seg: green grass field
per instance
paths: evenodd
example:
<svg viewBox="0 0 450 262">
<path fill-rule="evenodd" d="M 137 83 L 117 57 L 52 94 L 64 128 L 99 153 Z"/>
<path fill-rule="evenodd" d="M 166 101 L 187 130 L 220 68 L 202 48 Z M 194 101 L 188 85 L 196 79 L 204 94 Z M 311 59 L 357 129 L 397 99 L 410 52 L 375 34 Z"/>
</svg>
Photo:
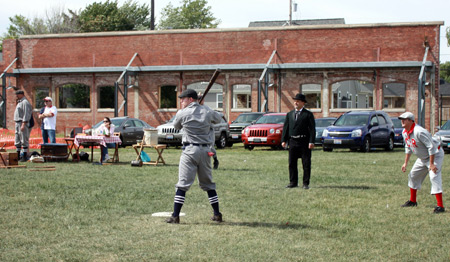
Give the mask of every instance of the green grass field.
<svg viewBox="0 0 450 262">
<path fill-rule="evenodd" d="M 213 173 L 225 222 L 218 225 L 208 219 L 213 215 L 206 193 L 201 190 L 196 182 L 187 194 L 180 225 L 166 224 L 162 217 L 152 217 L 152 213 L 172 210 L 180 149 L 171 148 L 163 151 L 167 165 L 132 167 L 130 161 L 136 159 L 133 148 L 120 149 L 121 164 L 98 166 L 87 163 L 48 163 L 42 164 L 26 163 L 28 168 L 0 169 L 0 261 L 261 261 L 449 261 L 450 212 L 436 215 L 432 213 L 437 200 L 430 194 L 430 183 L 427 177 L 418 195 L 418 208 L 400 208 L 409 197 L 407 174 L 400 171 L 404 156 L 403 149 L 396 149 L 392 152 L 378 151 L 364 154 L 347 150 L 336 150 L 331 153 L 322 152 L 320 147 L 314 150 L 311 186 L 310 190 L 284 188 L 288 183 L 287 151 L 274 151 L 261 148 L 246 152 L 240 144 L 218 151 L 220 167 Z M 449 188 L 450 157 L 446 156 L 443 173 L 443 185 L 446 192 Z M 33 166 L 56 165 L 56 171 L 29 171 Z M 448 194 L 444 193 L 444 205 L 450 208 Z M 147 150 L 148 154 L 154 159 L 154 152 Z"/>
</svg>

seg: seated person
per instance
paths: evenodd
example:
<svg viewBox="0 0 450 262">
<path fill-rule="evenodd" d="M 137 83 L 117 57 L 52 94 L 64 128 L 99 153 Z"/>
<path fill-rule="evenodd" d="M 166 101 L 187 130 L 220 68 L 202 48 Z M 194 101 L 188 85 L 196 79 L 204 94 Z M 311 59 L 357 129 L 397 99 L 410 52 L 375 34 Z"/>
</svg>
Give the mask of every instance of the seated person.
<svg viewBox="0 0 450 262">
<path fill-rule="evenodd" d="M 98 127 L 96 131 L 97 135 L 109 137 L 113 135 L 115 126 L 111 123 L 111 121 L 109 117 L 104 117 L 103 124 L 101 124 L 99 128 Z M 108 152 L 108 148 L 115 148 L 115 143 L 106 143 L 106 147 L 102 146 L 101 147 L 101 162 L 104 162 L 110 160 L 110 158 Z"/>
</svg>

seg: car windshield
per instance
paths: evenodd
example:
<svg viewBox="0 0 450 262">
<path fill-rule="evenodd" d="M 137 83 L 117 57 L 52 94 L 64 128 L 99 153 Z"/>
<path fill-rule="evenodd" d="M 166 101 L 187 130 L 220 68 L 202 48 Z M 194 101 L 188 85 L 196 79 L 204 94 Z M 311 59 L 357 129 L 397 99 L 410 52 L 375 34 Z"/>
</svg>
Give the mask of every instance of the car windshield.
<svg viewBox="0 0 450 262">
<path fill-rule="evenodd" d="M 255 120 L 259 118 L 262 115 L 260 114 L 242 114 L 238 116 L 234 122 L 235 123 L 250 123 Z"/>
<path fill-rule="evenodd" d="M 346 115 L 342 115 L 334 124 L 336 126 L 362 126 L 367 124 L 368 123 L 369 115 L 360 115 L 348 114 L 344 114 Z"/>
<path fill-rule="evenodd" d="M 450 121 L 448 121 L 439 129 L 444 130 L 450 130 Z"/>
<path fill-rule="evenodd" d="M 121 119 L 111 119 L 111 123 L 116 127 L 120 126 L 125 119 L 125 118 Z M 93 126 L 94 129 L 98 128 L 103 122 L 103 120 L 99 122 Z"/>
<path fill-rule="evenodd" d="M 393 118 L 391 119 L 394 125 L 394 128 L 402 128 L 401 120 L 397 118 Z M 449 124 L 449 128 L 450 130 L 450 126 Z"/>
<path fill-rule="evenodd" d="M 331 125 L 335 120 L 336 119 L 316 119 L 315 122 L 316 127 L 327 127 Z"/>
<path fill-rule="evenodd" d="M 264 115 L 256 121 L 256 124 L 283 124 L 285 119 L 285 115 Z"/>
</svg>

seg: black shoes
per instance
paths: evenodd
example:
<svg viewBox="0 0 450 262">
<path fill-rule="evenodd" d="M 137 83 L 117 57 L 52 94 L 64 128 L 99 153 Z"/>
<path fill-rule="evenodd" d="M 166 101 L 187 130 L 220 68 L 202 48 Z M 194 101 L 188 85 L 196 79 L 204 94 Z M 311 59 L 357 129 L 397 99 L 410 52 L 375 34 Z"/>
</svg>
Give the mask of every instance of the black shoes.
<svg viewBox="0 0 450 262">
<path fill-rule="evenodd" d="M 304 184 L 302 188 L 306 190 L 309 189 L 309 186 L 305 184 Z"/>
<path fill-rule="evenodd" d="M 168 218 L 165 220 L 166 223 L 179 224 L 180 222 L 179 216 L 175 217 L 172 216 Z"/>
<path fill-rule="evenodd" d="M 289 184 L 284 188 L 294 188 L 298 187 L 298 185 Z"/>
<path fill-rule="evenodd" d="M 214 158 L 213 167 L 214 169 L 218 169 L 219 165 L 219 162 L 217 158 Z"/>
<path fill-rule="evenodd" d="M 220 212 L 218 215 L 215 215 L 212 217 L 211 218 L 212 221 L 218 222 L 220 222 L 218 223 L 223 222 L 222 215 Z"/>
<path fill-rule="evenodd" d="M 409 200 L 405 202 L 401 207 L 413 207 L 417 206 L 417 202 L 413 202 Z"/>
<path fill-rule="evenodd" d="M 445 212 L 445 208 L 444 207 L 436 206 L 433 212 L 433 213 L 437 213 L 435 214 L 440 213 L 441 213 Z"/>
</svg>

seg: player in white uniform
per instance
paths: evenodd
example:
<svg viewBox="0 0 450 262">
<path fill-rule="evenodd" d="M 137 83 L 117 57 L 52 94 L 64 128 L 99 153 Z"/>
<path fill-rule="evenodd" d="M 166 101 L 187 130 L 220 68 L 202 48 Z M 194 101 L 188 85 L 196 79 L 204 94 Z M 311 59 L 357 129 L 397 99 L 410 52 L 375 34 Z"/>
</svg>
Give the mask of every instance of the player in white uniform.
<svg viewBox="0 0 450 262">
<path fill-rule="evenodd" d="M 408 185 L 410 188 L 410 199 L 403 204 L 402 207 L 410 207 L 417 206 L 416 195 L 422 184 L 427 174 L 429 174 L 431 185 L 431 194 L 435 195 L 437 201 L 437 205 L 434 210 L 434 213 L 440 213 L 445 212 L 442 197 L 442 178 L 441 173 L 444 156 L 443 150 L 440 146 L 439 140 L 433 139 L 431 135 L 427 130 L 420 126 L 415 124 L 414 119 L 414 115 L 410 112 L 404 112 L 399 118 L 401 121 L 404 129 L 402 134 L 405 142 L 405 161 L 401 168 L 404 173 L 412 153 L 414 153 L 418 157 L 411 170 L 408 176 Z"/>
</svg>

